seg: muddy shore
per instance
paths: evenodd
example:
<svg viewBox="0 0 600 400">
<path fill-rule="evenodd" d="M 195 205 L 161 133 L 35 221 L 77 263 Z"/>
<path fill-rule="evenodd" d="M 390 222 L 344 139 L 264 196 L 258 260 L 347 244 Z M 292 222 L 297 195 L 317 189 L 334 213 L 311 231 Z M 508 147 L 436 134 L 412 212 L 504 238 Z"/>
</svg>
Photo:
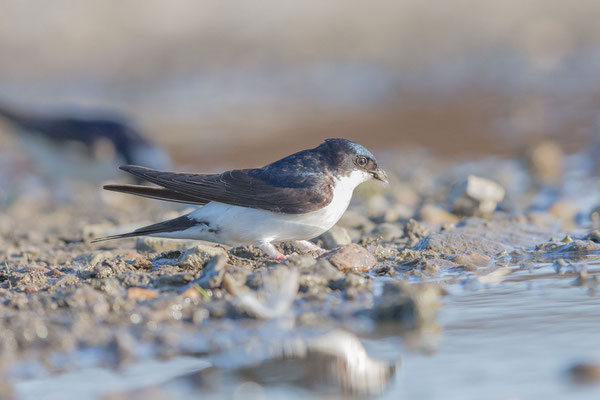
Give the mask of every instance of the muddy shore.
<svg viewBox="0 0 600 400">
<path fill-rule="evenodd" d="M 169 399 L 173 385 L 185 384 L 194 393 L 221 393 L 232 380 L 265 388 L 285 384 L 315 393 L 371 395 L 392 392 L 403 364 L 401 354 L 375 355 L 363 344 L 394 336 L 412 353 L 435 354 L 445 330 L 438 317 L 447 298 L 459 290 L 476 291 L 505 284 L 525 271 L 535 271 L 550 263 L 553 275 L 571 280 L 588 296 L 595 296 L 599 273 L 585 264 L 600 252 L 600 239 L 594 207 L 598 198 L 592 154 L 557 155 L 554 176 L 542 175 L 533 149 L 525 159 L 491 159 L 474 163 L 450 162 L 422 153 L 387 152 L 382 161 L 392 179 L 389 188 L 372 182 L 359 187 L 350 208 L 335 229 L 314 241 L 330 251 L 324 255 L 298 254 L 281 263 L 270 261 L 254 246 L 232 248 L 206 243 L 152 239 L 124 240 L 90 244 L 92 238 L 179 214 L 182 208 L 98 191 L 98 187 L 70 182 L 69 195 L 58 200 L 52 189 L 15 184 L 14 176 L 2 176 L 15 193 L 4 192 L 0 225 L 0 358 L 4 393 L 27 394 L 26 383 L 42 376 L 60 376 L 87 368 L 123 371 L 146 360 L 177 360 L 187 357 L 206 361 L 208 366 L 168 379 L 168 385 L 145 385 L 122 392 L 109 390 L 100 397 L 117 398 L 144 397 L 152 387 Z M 289 253 L 295 250 L 283 243 L 280 250 Z"/>
</svg>

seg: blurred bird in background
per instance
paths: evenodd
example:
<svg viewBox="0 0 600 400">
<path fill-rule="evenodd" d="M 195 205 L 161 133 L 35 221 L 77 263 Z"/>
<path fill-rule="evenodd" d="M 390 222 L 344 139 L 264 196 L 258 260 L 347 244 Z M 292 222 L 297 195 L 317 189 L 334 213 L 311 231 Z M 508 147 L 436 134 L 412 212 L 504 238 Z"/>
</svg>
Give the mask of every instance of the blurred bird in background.
<svg viewBox="0 0 600 400">
<path fill-rule="evenodd" d="M 84 188 L 96 187 L 102 181 L 116 178 L 117 167 L 125 163 L 132 163 L 154 168 L 168 168 L 172 165 L 168 153 L 142 135 L 128 120 L 119 114 L 96 111 L 35 112 L 0 102 L 0 121 L 6 125 L 27 157 L 25 165 L 9 165 L 10 169 L 16 169 L 16 173 L 11 175 L 22 177 L 13 182 L 8 182 L 4 185 L 7 189 L 0 197 L 0 203 L 10 203 L 24 194 L 39 200 L 69 202 Z"/>
<path fill-rule="evenodd" d="M 114 177 L 116 168 L 115 167 L 124 163 L 141 165 L 152 168 L 168 168 L 171 164 L 169 154 L 146 138 L 123 117 L 115 114 L 111 115 L 99 112 L 83 114 L 74 112 L 57 114 L 45 114 L 19 110 L 14 107 L 0 104 L 0 116 L 10 124 L 19 142 L 42 174 L 46 174 L 59 179 L 79 179 L 87 181 L 100 181 Z"/>
</svg>

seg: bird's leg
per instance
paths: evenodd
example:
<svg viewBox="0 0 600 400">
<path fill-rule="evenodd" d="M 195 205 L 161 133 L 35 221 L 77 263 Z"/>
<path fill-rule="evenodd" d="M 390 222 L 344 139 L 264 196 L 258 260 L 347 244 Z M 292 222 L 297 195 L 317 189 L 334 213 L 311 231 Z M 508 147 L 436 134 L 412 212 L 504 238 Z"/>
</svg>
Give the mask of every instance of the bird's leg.
<svg viewBox="0 0 600 400">
<path fill-rule="evenodd" d="M 293 241 L 292 244 L 296 248 L 301 251 L 310 252 L 316 252 L 320 254 L 322 254 L 326 252 L 326 250 L 325 250 L 313 243 L 309 241 L 303 240 L 299 240 L 301 241 Z"/>
<path fill-rule="evenodd" d="M 286 258 L 276 247 L 269 242 L 260 242 L 258 246 L 261 250 L 267 254 L 270 259 L 274 259 L 278 261 L 282 261 Z"/>
</svg>

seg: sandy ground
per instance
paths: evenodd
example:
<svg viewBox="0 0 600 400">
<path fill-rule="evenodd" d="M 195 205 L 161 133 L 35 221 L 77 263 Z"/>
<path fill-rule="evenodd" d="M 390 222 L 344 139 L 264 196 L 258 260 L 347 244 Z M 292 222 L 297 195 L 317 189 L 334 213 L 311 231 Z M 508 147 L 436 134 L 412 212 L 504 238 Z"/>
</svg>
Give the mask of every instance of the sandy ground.
<svg viewBox="0 0 600 400">
<path fill-rule="evenodd" d="M 22 395 L 23 379 L 93 367 L 124 368 L 142 360 L 193 357 L 208 361 L 212 368 L 180 379 L 192 383 L 198 393 L 226 388 L 228 380 L 256 382 L 267 388 L 275 379 L 319 392 L 369 394 L 383 393 L 396 379 L 400 361 L 375 358 L 365 351 L 357 337 L 377 342 L 382 336 L 399 338 L 412 351 L 434 353 L 443 328 L 436 318 L 446 295 L 462 279 L 470 286 L 498 284 L 525 269 L 535 270 L 544 263 L 558 263 L 552 274 L 566 273 L 594 292 L 598 274 L 571 267 L 600 249 L 594 209 L 597 199 L 590 152 L 567 157 L 551 142 L 530 150 L 526 159 L 493 159 L 470 163 L 448 161 L 422 152 L 386 151 L 380 157 L 392 179 L 389 188 L 373 182 L 360 187 L 348 212 L 331 232 L 314 240 L 329 251 L 326 255 L 299 254 L 282 263 L 270 261 L 254 247 L 226 248 L 214 244 L 153 239 L 125 240 L 90 244 L 89 239 L 177 215 L 182 209 L 152 201 L 99 192 L 97 185 L 62 181 L 60 194 L 33 175 L 26 179 L 2 175 L 11 193 L 4 194 L 0 233 L 0 288 L 1 298 L 0 353 L 7 391 L 15 380 Z M 357 353 L 370 367 L 358 368 Z M 282 243 L 281 250 L 290 254 L 294 249 Z M 474 173 L 489 180 L 466 179 Z M 205 385 L 214 380 L 217 389 Z M 19 161 L 14 153 L 4 156 Z"/>
</svg>

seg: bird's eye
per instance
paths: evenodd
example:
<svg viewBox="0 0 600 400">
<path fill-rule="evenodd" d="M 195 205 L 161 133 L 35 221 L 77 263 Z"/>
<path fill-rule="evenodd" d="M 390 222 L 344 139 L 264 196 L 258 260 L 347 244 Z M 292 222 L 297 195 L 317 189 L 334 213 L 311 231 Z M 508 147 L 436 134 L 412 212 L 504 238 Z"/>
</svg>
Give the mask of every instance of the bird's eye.
<svg viewBox="0 0 600 400">
<path fill-rule="evenodd" d="M 357 165 L 361 166 L 362 167 L 366 166 L 368 162 L 367 158 L 360 156 L 362 157 L 358 157 L 356 161 Z"/>
</svg>

